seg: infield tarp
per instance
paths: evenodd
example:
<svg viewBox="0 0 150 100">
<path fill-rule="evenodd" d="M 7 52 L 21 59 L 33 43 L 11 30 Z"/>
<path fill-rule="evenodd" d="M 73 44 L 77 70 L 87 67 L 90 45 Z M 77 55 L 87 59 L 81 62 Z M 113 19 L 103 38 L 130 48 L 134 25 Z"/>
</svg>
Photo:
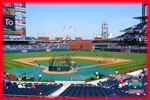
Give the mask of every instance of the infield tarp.
<svg viewBox="0 0 150 100">
<path fill-rule="evenodd" d="M 95 71 L 96 72 L 97 71 L 102 74 L 105 75 L 113 73 L 116 73 L 114 72 L 116 71 L 107 69 L 95 67 L 82 68 L 77 71 L 77 72 L 65 74 L 50 74 L 42 72 L 42 71 L 44 68 L 33 66 L 31 67 L 19 68 L 15 69 L 11 69 L 7 70 L 9 72 L 13 74 L 18 76 L 19 75 L 23 75 L 21 74 L 26 73 L 28 77 L 29 76 L 34 76 L 35 79 L 38 79 L 39 77 L 39 72 L 37 71 L 41 70 L 42 78 L 42 79 L 55 80 L 60 80 L 69 81 L 73 79 L 72 78 L 78 77 L 76 78 L 78 79 L 74 79 L 72 80 L 80 81 L 85 81 L 83 80 L 89 76 L 93 75 Z"/>
</svg>

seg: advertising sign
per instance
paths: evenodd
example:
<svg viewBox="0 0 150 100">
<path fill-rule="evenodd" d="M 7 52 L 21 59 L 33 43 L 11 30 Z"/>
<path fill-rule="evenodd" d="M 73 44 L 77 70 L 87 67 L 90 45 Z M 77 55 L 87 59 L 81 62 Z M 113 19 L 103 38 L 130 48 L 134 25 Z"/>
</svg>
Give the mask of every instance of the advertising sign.
<svg viewBox="0 0 150 100">
<path fill-rule="evenodd" d="M 2 10 L 4 11 L 4 15 L 10 15 L 15 16 L 15 9 L 13 8 L 8 8 L 6 7 Z"/>
<path fill-rule="evenodd" d="M 25 29 L 25 24 L 16 24 L 17 27 L 24 27 Z"/>
<path fill-rule="evenodd" d="M 17 18 L 16 21 L 19 21 L 26 22 L 26 19 L 24 18 L 19 18 L 21 19 Z"/>
<path fill-rule="evenodd" d="M 16 16 L 16 17 L 21 18 L 25 17 L 24 18 L 27 16 L 26 15 L 26 14 L 22 12 L 15 12 Z"/>
<path fill-rule="evenodd" d="M 16 32 L 20 32 L 19 33 L 24 31 L 21 29 L 16 29 Z"/>
<path fill-rule="evenodd" d="M 22 53 L 27 53 L 29 51 L 27 50 L 21 50 Z"/>
<path fill-rule="evenodd" d="M 143 94 L 144 93 L 144 89 L 142 87 L 143 84 L 141 79 L 136 77 L 132 77 L 134 78 L 130 79 L 128 85 L 129 89 L 128 89 L 127 93 L 132 94 L 138 94 L 136 93 L 140 94 Z M 141 87 L 139 88 L 136 87 Z"/>
<path fill-rule="evenodd" d="M 19 7 L 15 7 L 15 10 L 18 11 L 25 12 L 27 10 L 25 8 Z"/>
<path fill-rule="evenodd" d="M 4 16 L 4 29 L 7 30 L 13 30 L 14 32 L 15 28 L 15 16 Z"/>
<path fill-rule="evenodd" d="M 21 12 L 20 10 L 20 12 L 16 11 L 16 18 L 15 16 L 16 22 L 15 20 L 16 25 L 16 29 L 21 29 L 26 27 L 26 16 L 25 12 Z"/>
</svg>

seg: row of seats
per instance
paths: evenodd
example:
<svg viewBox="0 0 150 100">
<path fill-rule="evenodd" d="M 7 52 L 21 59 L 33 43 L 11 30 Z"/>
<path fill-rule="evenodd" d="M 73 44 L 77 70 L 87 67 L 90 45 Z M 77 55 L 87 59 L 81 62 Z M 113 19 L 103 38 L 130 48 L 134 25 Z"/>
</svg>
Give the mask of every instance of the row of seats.
<svg viewBox="0 0 150 100">
<path fill-rule="evenodd" d="M 125 31 L 131 31 L 138 30 L 147 29 L 147 27 L 146 23 L 140 23 L 136 25 L 135 25 L 124 30 Z"/>
<path fill-rule="evenodd" d="M 142 87 L 139 87 L 139 86 L 135 88 L 131 86 L 126 85 L 121 88 L 120 89 L 119 84 L 116 79 L 112 79 L 102 82 L 102 86 L 89 85 L 77 84 L 73 84 L 68 87 L 64 92 L 59 95 L 60 96 L 76 96 L 74 97 L 79 96 L 84 97 L 88 96 L 86 97 L 97 96 L 109 96 L 113 94 L 114 92 L 116 95 L 117 96 L 145 96 L 146 94 L 146 89 L 147 85 L 145 84 L 146 82 L 146 78 L 143 78 L 142 81 L 143 84 Z M 144 92 L 139 94 L 137 93 L 129 93 L 129 90 L 133 90 L 132 89 L 137 90 L 139 89 L 143 89 Z M 133 78 L 128 78 L 123 80 L 124 82 L 128 80 L 128 81 L 132 79 Z"/>
<path fill-rule="evenodd" d="M 47 96 L 51 94 L 57 90 L 64 85 L 62 84 L 48 84 L 44 83 L 42 84 L 34 83 L 35 88 L 30 88 L 32 85 L 32 83 L 25 83 L 25 87 L 27 88 L 18 88 L 18 87 L 17 83 L 12 83 L 12 86 L 11 84 L 7 90 L 4 86 L 4 95 L 9 96 L 14 96 L 12 95 L 17 96 L 39 96 L 40 94 L 39 93 L 39 89 L 43 90 L 42 91 L 42 95 L 41 93 L 42 96 Z"/>
<path fill-rule="evenodd" d="M 141 38 L 141 39 L 146 37 L 146 33 L 144 32 L 140 32 L 142 33 L 126 33 L 120 36 L 116 37 L 116 39 L 130 39 Z"/>
<path fill-rule="evenodd" d="M 121 82 L 114 78 L 112 78 L 106 81 L 102 82 L 102 85 L 98 85 L 86 84 L 71 84 L 67 89 L 62 92 L 59 96 L 79 97 L 86 97 L 99 96 L 97 97 L 103 96 L 101 97 L 108 96 L 108 97 L 111 96 L 113 94 L 115 94 L 117 96 L 145 96 L 147 93 L 147 82 L 146 77 L 138 78 L 134 77 L 130 77 L 122 80 L 123 84 Z M 4 95 L 9 96 L 39 96 L 39 89 L 43 90 L 42 91 L 42 96 L 47 96 L 53 93 L 63 86 L 63 84 L 59 84 L 55 83 L 56 84 L 46 83 L 34 83 L 35 88 L 29 88 L 32 87 L 33 83 L 24 83 L 26 88 L 18 88 L 18 86 L 16 82 L 15 82 L 11 84 L 7 90 L 5 86 L 4 87 Z M 129 83 L 133 80 L 134 80 L 137 79 L 143 84 L 140 86 L 130 86 Z M 131 89 L 132 90 L 141 90 L 144 92 L 142 93 L 132 93 Z M 127 82 L 129 84 L 124 84 Z M 120 88 L 120 84 L 122 84 L 122 85 Z"/>
<path fill-rule="evenodd" d="M 133 46 L 126 46 L 119 45 L 115 46 L 110 46 L 107 48 L 111 48 L 124 49 L 146 49 L 146 46 L 135 45 Z"/>
<path fill-rule="evenodd" d="M 68 45 L 66 44 L 55 44 L 47 43 L 41 44 L 42 43 L 38 44 L 14 44 L 8 45 L 10 44 L 4 44 L 4 50 L 32 50 L 43 49 L 47 49 L 50 48 L 48 49 L 62 48 L 68 48 Z"/>
<path fill-rule="evenodd" d="M 26 40 L 33 40 L 31 41 L 36 40 L 40 40 L 42 39 L 38 39 L 34 37 L 27 37 L 15 36 L 4 36 L 4 40 L 18 40 L 16 41 L 23 40 L 21 41 Z"/>
</svg>

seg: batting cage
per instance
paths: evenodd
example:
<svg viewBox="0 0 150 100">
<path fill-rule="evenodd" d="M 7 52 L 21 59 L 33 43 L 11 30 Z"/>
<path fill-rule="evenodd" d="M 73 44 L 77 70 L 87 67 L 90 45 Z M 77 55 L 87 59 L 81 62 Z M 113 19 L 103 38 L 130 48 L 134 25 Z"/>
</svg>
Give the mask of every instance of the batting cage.
<svg viewBox="0 0 150 100">
<path fill-rule="evenodd" d="M 72 64 L 71 63 L 72 59 L 68 56 L 64 55 L 62 56 L 56 56 L 52 57 L 49 61 L 49 71 L 55 71 L 60 72 L 67 71 L 71 70 Z"/>
</svg>

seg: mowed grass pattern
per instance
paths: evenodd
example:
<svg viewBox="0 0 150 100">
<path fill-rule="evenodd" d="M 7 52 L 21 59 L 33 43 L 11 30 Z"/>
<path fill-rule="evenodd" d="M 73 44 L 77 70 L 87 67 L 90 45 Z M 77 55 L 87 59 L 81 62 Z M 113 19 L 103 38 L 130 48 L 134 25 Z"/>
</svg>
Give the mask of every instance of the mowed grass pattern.
<svg viewBox="0 0 150 100">
<path fill-rule="evenodd" d="M 65 51 L 63 52 L 40 52 L 24 53 L 26 54 L 22 53 L 5 53 L 4 56 L 4 70 L 12 69 L 17 68 L 27 67 L 31 65 L 29 65 L 13 61 L 11 60 L 14 59 L 26 58 L 31 57 L 29 58 L 38 57 L 49 57 L 57 55 L 59 56 L 60 55 L 78 56 L 97 57 L 96 56 L 97 53 L 98 57 L 105 57 L 112 58 L 116 58 L 132 60 L 134 61 L 129 62 L 114 64 L 99 66 L 99 67 L 107 69 L 117 70 L 119 71 L 123 71 L 139 67 L 142 67 L 144 63 L 145 61 L 146 63 L 146 54 L 129 53 L 125 53 L 111 52 L 98 52 L 82 51 Z"/>
</svg>

